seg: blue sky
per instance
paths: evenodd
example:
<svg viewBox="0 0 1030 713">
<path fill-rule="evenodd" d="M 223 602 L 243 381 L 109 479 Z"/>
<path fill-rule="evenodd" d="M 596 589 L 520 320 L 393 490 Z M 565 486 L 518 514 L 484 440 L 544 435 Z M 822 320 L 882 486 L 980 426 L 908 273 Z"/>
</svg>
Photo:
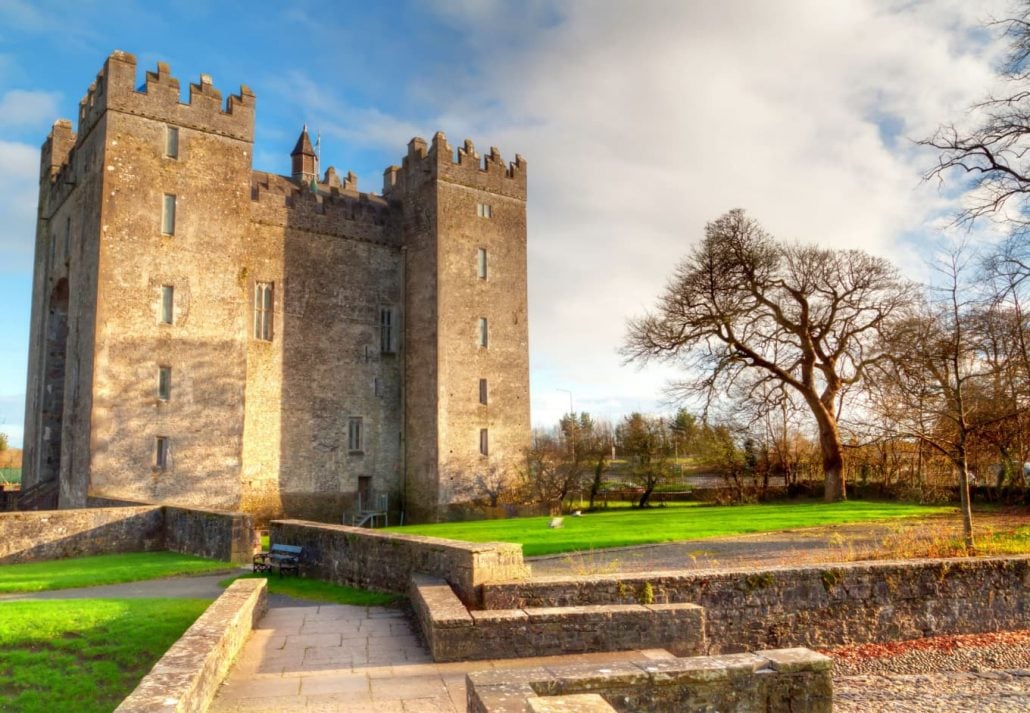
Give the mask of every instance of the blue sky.
<svg viewBox="0 0 1030 713">
<path fill-rule="evenodd" d="M 454 145 L 470 136 L 481 150 L 496 144 L 507 161 L 521 152 L 529 163 L 530 308 L 533 420 L 538 425 L 553 423 L 574 395 L 575 408 L 614 418 L 633 409 L 659 410 L 669 370 L 623 367 L 617 353 L 626 319 L 651 305 L 674 264 L 700 235 L 704 224 L 732 207 L 745 207 L 779 237 L 871 250 L 915 270 L 954 205 L 954 196 L 918 180 L 932 160 L 909 141 L 954 118 L 988 89 L 999 47 L 977 26 L 993 12 L 1001 16 L 1007 3 L 818 1 L 750 2 L 495 2 L 491 1 L 347 3 L 51 1 L 0 0 L 0 428 L 21 443 L 39 147 L 54 119 L 75 116 L 78 101 L 112 49 L 135 53 L 140 74 L 165 60 L 183 86 L 208 72 L 225 96 L 245 83 L 257 94 L 255 168 L 283 172 L 301 124 L 322 133 L 322 165 L 357 173 L 361 190 L 380 191 L 383 168 L 399 160 L 410 137 L 444 130 Z"/>
</svg>

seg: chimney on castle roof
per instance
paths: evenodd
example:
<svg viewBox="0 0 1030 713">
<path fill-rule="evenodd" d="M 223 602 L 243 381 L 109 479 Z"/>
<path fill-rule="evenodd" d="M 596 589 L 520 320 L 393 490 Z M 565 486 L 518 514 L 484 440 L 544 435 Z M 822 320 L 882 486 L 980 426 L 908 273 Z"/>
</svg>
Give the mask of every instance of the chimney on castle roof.
<svg viewBox="0 0 1030 713">
<path fill-rule="evenodd" d="M 292 179 L 306 185 L 317 179 L 317 157 L 308 134 L 305 124 L 295 147 L 291 153 L 292 165 Z"/>
</svg>

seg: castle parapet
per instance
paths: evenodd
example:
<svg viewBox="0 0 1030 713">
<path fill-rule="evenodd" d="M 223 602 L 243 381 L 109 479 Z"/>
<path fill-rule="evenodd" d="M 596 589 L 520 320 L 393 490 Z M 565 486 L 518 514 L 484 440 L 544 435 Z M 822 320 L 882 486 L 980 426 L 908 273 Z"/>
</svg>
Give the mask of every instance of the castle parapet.
<svg viewBox="0 0 1030 713">
<path fill-rule="evenodd" d="M 110 55 L 80 104 L 79 115 L 79 136 L 85 136 L 103 113 L 109 109 L 165 122 L 179 126 L 206 131 L 249 142 L 253 141 L 255 96 L 246 85 L 241 85 L 239 94 L 230 96 L 223 109 L 222 94 L 213 84 L 210 75 L 201 75 L 199 83 L 190 83 L 188 103 L 181 103 L 180 81 L 172 76 L 168 65 L 163 62 L 158 63 L 156 72 L 146 71 L 144 83 L 137 88 L 136 83 L 137 63 L 134 55 L 117 50 Z"/>
<path fill-rule="evenodd" d="M 394 245 L 396 240 L 388 236 L 386 230 L 388 204 L 382 197 L 348 189 L 346 181 L 341 185 L 334 171 L 327 171 L 326 182 L 318 185 L 319 191 L 313 192 L 306 186 L 298 186 L 284 176 L 255 172 L 252 187 L 252 218 L 255 222 L 339 237 Z"/>
<path fill-rule="evenodd" d="M 471 139 L 466 139 L 455 153 L 443 132 L 436 132 L 430 144 L 420 137 L 413 138 L 408 145 L 408 151 L 400 166 L 390 166 L 384 172 L 384 196 L 396 197 L 399 191 L 411 189 L 430 178 L 442 180 L 523 200 L 526 198 L 526 161 L 521 155 L 516 154 L 515 161 L 505 165 L 499 150 L 493 146 L 484 158 L 477 152 Z"/>
</svg>

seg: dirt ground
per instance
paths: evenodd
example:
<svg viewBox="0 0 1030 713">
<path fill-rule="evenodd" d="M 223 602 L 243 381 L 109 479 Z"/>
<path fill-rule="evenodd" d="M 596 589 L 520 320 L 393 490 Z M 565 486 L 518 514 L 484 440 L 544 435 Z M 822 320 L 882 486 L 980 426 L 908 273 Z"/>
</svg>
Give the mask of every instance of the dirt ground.
<svg viewBox="0 0 1030 713">
<path fill-rule="evenodd" d="M 961 535 L 961 522 L 957 515 L 884 522 L 844 524 L 716 538 L 528 558 L 535 576 L 649 572 L 667 570 L 730 568 L 770 565 L 792 565 L 834 563 L 867 559 L 888 559 L 947 555 L 941 549 L 946 542 Z M 1030 523 L 1030 509 L 997 512 L 977 512 L 974 517 L 974 532 L 978 536 L 1008 531 Z"/>
</svg>

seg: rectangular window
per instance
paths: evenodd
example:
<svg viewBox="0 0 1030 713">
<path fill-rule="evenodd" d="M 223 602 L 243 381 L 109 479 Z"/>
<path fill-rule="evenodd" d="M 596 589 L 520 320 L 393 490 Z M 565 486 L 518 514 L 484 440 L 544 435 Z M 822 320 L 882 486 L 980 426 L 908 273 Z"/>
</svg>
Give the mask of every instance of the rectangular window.
<svg viewBox="0 0 1030 713">
<path fill-rule="evenodd" d="M 163 197 L 162 224 L 162 233 L 166 235 L 174 235 L 175 231 L 176 213 L 176 195 L 166 194 Z"/>
<path fill-rule="evenodd" d="M 389 306 L 381 306 L 380 311 L 381 349 L 382 353 L 393 353 L 395 348 L 393 325 L 394 320 L 393 309 Z"/>
<path fill-rule="evenodd" d="M 163 436 L 158 436 L 155 440 L 155 467 L 162 470 L 167 469 L 169 461 L 170 449 L 170 438 Z"/>
<path fill-rule="evenodd" d="M 482 404 L 488 404 L 488 383 L 486 378 L 480 378 L 479 381 L 479 402 Z"/>
<path fill-rule="evenodd" d="M 165 141 L 165 156 L 169 158 L 177 159 L 179 155 L 179 128 L 171 126 L 166 126 Z"/>
<path fill-rule="evenodd" d="M 484 428 L 480 429 L 479 436 L 479 446 L 480 454 L 484 456 L 489 455 L 488 429 Z"/>
<path fill-rule="evenodd" d="M 165 285 L 161 289 L 161 323 L 166 324 L 172 324 L 174 315 L 174 287 Z"/>
<path fill-rule="evenodd" d="M 484 348 L 488 347 L 488 322 L 486 317 L 479 318 L 478 340 L 479 346 Z"/>
<path fill-rule="evenodd" d="M 488 219 L 492 217 L 492 209 L 490 204 L 477 203 L 477 216 L 481 218 L 488 218 Z"/>
<path fill-rule="evenodd" d="M 373 394 L 377 397 L 381 396 L 381 386 L 379 377 L 373 377 Z"/>
<path fill-rule="evenodd" d="M 484 248 L 479 248 L 477 255 L 477 270 L 479 279 L 486 280 L 488 275 L 488 265 L 487 250 Z"/>
<path fill-rule="evenodd" d="M 167 401 L 170 399 L 171 383 L 171 368 L 163 366 L 159 367 L 158 382 L 158 398 L 163 401 Z"/>
<path fill-rule="evenodd" d="M 254 301 L 254 328 L 253 335 L 255 339 L 266 341 L 272 341 L 273 299 L 273 283 L 260 282 L 255 284 Z"/>
<path fill-rule="evenodd" d="M 363 419 L 360 417 L 352 417 L 348 419 L 348 450 L 351 452 L 359 452 L 363 451 Z"/>
</svg>

